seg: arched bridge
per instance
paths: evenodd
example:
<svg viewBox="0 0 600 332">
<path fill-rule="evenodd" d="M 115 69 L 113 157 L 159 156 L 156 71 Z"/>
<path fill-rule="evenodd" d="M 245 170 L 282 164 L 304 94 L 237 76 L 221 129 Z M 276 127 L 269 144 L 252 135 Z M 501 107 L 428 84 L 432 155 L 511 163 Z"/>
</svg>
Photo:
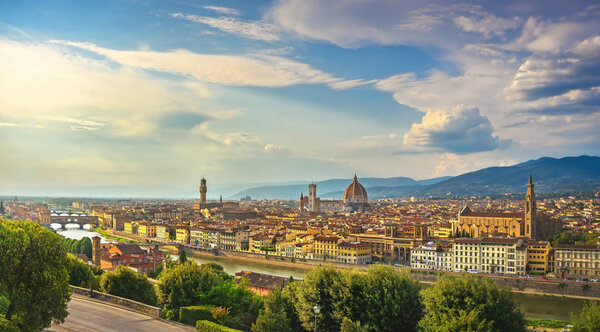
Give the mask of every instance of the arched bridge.
<svg viewBox="0 0 600 332">
<path fill-rule="evenodd" d="M 60 224 L 62 229 L 65 229 L 67 224 L 78 224 L 80 229 L 83 229 L 84 225 L 88 224 L 92 226 L 99 226 L 98 218 L 97 216 L 75 215 L 67 215 L 69 216 L 61 215 L 52 215 L 50 219 L 50 224 Z"/>
</svg>

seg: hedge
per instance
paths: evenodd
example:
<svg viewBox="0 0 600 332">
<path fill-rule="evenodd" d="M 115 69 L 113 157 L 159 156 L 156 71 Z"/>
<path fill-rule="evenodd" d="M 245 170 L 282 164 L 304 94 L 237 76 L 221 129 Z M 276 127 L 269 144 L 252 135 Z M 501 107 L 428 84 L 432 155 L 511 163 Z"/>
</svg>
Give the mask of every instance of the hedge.
<svg viewBox="0 0 600 332">
<path fill-rule="evenodd" d="M 196 330 L 199 332 L 241 332 L 243 331 L 239 330 L 220 325 L 216 323 L 210 321 L 204 320 L 200 320 L 196 322 Z"/>
<path fill-rule="evenodd" d="M 197 321 L 202 320 L 213 320 L 211 311 L 215 306 L 207 306 L 209 305 L 204 306 L 200 305 L 201 306 L 195 306 L 181 307 L 179 315 L 179 321 L 183 323 L 188 325 L 195 326 Z"/>
</svg>

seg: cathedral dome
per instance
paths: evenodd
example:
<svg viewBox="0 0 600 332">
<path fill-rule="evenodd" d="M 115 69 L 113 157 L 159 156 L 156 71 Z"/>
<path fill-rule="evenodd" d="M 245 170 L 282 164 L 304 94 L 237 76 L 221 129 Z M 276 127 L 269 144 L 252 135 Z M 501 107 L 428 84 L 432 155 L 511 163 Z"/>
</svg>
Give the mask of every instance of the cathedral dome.
<svg viewBox="0 0 600 332">
<path fill-rule="evenodd" d="M 344 202 L 361 203 L 367 203 L 367 193 L 364 187 L 359 183 L 355 174 L 353 181 L 346 189 L 344 193 Z"/>
</svg>

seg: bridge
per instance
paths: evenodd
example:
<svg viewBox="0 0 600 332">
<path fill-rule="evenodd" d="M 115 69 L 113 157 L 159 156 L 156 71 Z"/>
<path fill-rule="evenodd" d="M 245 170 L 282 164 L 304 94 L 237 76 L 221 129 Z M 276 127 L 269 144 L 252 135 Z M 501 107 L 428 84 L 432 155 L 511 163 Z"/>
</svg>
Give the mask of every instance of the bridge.
<svg viewBox="0 0 600 332">
<path fill-rule="evenodd" d="M 88 224 L 92 227 L 99 226 L 98 217 L 96 216 L 89 216 L 82 214 L 69 214 L 65 213 L 61 214 L 52 213 L 48 224 L 60 224 L 62 229 L 65 229 L 67 224 L 78 224 L 80 229 L 83 229 L 83 226 Z"/>
</svg>

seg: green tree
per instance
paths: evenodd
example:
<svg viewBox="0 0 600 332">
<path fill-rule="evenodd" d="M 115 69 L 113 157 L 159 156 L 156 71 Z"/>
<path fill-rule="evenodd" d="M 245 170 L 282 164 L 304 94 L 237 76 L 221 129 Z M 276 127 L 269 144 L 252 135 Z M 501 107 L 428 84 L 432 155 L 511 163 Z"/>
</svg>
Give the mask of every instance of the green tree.
<svg viewBox="0 0 600 332">
<path fill-rule="evenodd" d="M 41 228 L 39 224 L 26 222 L 10 221 L 0 221 L 0 294 L 4 295 L 9 302 L 4 319 L 9 322 L 3 324 L 16 326 L 23 331 L 37 331 L 50 326 L 52 322 L 61 323 L 68 315 L 67 304 L 70 299 L 70 290 L 68 280 L 68 258 L 66 250 L 62 245 L 60 236 L 48 230 Z"/>
<path fill-rule="evenodd" d="M 600 306 L 594 301 L 589 302 L 585 303 L 583 308 L 579 316 L 571 315 L 571 320 L 573 324 L 572 332 L 585 332 L 600 331 Z"/>
<path fill-rule="evenodd" d="M 368 332 L 372 330 L 367 326 L 362 326 L 360 322 L 354 322 L 345 316 L 342 321 L 342 323 L 340 329 L 341 332 Z"/>
<path fill-rule="evenodd" d="M 427 314 L 421 321 L 420 325 L 424 331 L 524 331 L 525 322 L 523 314 L 510 291 L 495 284 L 492 280 L 477 276 L 465 275 L 460 277 L 446 276 L 440 280 L 431 288 L 423 291 L 423 300 Z"/>
<path fill-rule="evenodd" d="M 3 205 L 3 201 L 0 201 L 0 214 L 4 214 L 5 213 L 5 209 Z"/>
<path fill-rule="evenodd" d="M 260 314 L 256 320 L 252 325 L 252 332 L 292 332 L 291 321 L 286 312 L 287 300 L 283 295 L 281 290 L 274 290 L 265 297 L 264 304 L 264 308 L 260 310 Z"/>
<path fill-rule="evenodd" d="M 116 268 L 114 272 L 108 272 L 102 275 L 100 279 L 100 288 L 103 292 L 114 295 L 130 299 L 151 305 L 155 305 L 157 301 L 156 293 L 153 285 L 145 275 L 138 274 L 129 268 L 121 265 Z"/>
<path fill-rule="evenodd" d="M 179 257 L 179 263 L 183 264 L 184 263 L 187 261 L 187 255 L 185 251 L 186 250 L 180 249 L 178 253 Z"/>
<path fill-rule="evenodd" d="M 232 316 L 241 317 L 240 322 L 244 325 L 251 326 L 252 322 L 257 318 L 259 311 L 263 306 L 263 302 L 261 297 L 257 295 L 247 288 L 247 283 L 245 280 L 237 284 L 232 278 L 221 282 L 214 286 L 207 292 L 199 292 L 197 299 L 200 304 L 206 304 L 230 308 Z M 206 265 L 204 268 L 208 268 Z"/>
<path fill-rule="evenodd" d="M 85 287 L 89 287 L 90 273 L 92 273 L 89 265 L 84 262 L 80 259 L 72 255 L 68 255 L 68 260 L 69 282 L 71 285 Z"/>
<path fill-rule="evenodd" d="M 228 275 L 221 271 L 217 271 L 210 267 L 198 265 L 194 262 L 189 261 L 183 264 L 179 264 L 162 272 L 158 279 L 157 290 L 158 299 L 160 304 L 164 305 L 169 309 L 173 309 L 185 306 L 204 304 L 199 302 L 200 298 L 214 287 L 223 282 L 229 279 Z"/>
</svg>

